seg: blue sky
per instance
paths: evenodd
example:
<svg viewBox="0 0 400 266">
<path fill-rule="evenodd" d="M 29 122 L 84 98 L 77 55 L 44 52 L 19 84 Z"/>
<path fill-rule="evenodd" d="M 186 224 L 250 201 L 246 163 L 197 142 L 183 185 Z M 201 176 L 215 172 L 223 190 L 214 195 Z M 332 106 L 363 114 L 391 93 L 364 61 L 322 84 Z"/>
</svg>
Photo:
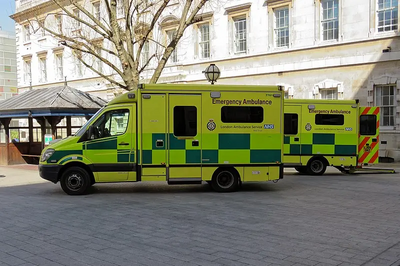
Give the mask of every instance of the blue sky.
<svg viewBox="0 0 400 266">
<path fill-rule="evenodd" d="M 0 0 L 0 25 L 2 29 L 8 31 L 15 32 L 15 26 L 14 22 L 9 16 L 15 13 L 15 0 Z"/>
</svg>

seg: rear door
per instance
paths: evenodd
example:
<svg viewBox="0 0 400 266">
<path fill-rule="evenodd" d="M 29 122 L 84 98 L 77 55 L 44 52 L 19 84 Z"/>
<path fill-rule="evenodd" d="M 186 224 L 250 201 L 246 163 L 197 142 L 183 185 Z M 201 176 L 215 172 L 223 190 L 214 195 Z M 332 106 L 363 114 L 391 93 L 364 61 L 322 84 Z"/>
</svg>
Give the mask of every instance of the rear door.
<svg viewBox="0 0 400 266">
<path fill-rule="evenodd" d="M 301 118 L 301 106 L 284 106 L 284 164 L 300 164 L 301 146 L 301 136 L 300 132 Z"/>
<path fill-rule="evenodd" d="M 380 111 L 379 107 L 360 107 L 359 128 L 358 160 L 359 163 L 367 163 L 371 164 L 378 163 L 379 151 L 379 121 Z"/>
<path fill-rule="evenodd" d="M 201 180 L 201 147 L 202 143 L 201 120 L 201 116 L 202 112 L 201 107 L 201 94 L 169 94 L 169 139 L 168 144 L 169 182 L 180 181 L 188 181 Z"/>
</svg>

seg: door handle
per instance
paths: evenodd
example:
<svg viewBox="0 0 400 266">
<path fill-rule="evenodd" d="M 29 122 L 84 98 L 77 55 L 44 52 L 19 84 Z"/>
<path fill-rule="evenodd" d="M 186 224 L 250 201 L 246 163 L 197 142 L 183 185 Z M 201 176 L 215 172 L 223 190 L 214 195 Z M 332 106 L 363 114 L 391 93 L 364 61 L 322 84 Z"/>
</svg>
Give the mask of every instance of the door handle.
<svg viewBox="0 0 400 266">
<path fill-rule="evenodd" d="M 128 143 L 122 142 L 117 145 L 125 145 L 125 146 L 130 144 Z"/>
<path fill-rule="evenodd" d="M 199 141 L 197 140 L 193 140 L 192 142 L 192 146 L 199 146 Z"/>
<path fill-rule="evenodd" d="M 373 137 L 372 142 L 377 142 L 377 138 L 374 138 Z"/>
<path fill-rule="evenodd" d="M 296 137 L 295 136 L 294 141 L 299 141 L 299 137 Z"/>
</svg>

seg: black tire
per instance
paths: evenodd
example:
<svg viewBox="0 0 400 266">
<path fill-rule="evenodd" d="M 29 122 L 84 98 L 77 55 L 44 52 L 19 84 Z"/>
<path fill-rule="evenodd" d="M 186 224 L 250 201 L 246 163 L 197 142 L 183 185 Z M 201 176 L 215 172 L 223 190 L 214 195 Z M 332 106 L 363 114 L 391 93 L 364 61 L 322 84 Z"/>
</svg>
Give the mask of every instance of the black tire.
<svg viewBox="0 0 400 266">
<path fill-rule="evenodd" d="M 80 195 L 85 194 L 90 186 L 92 185 L 92 180 L 91 182 L 90 176 L 86 170 L 80 167 L 78 167 L 74 166 L 69 168 L 64 171 L 61 177 L 60 182 L 62 188 L 65 193 L 69 195 Z"/>
<path fill-rule="evenodd" d="M 294 167 L 296 171 L 300 173 L 301 174 L 307 174 L 307 167 L 305 166 L 298 166 Z"/>
<path fill-rule="evenodd" d="M 239 175 L 235 169 L 231 168 L 218 168 L 220 169 L 216 170 L 213 176 L 211 185 L 213 190 L 217 191 L 218 192 L 232 192 L 237 190 L 239 186 L 240 180 L 240 179 Z"/>
<path fill-rule="evenodd" d="M 310 160 L 307 165 L 307 173 L 311 175 L 323 175 L 325 172 L 327 167 L 326 160 L 325 160 L 322 158 L 314 158 Z"/>
</svg>

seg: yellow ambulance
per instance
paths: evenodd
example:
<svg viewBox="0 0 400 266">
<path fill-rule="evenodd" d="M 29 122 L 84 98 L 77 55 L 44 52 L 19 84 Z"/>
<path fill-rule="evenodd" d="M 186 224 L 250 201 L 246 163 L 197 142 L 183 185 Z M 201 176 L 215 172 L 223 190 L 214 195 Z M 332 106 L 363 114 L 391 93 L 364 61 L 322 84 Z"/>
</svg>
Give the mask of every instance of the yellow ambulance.
<svg viewBox="0 0 400 266">
<path fill-rule="evenodd" d="M 39 169 L 41 177 L 54 183 L 59 181 L 64 192 L 71 195 L 84 194 L 93 183 L 114 182 L 162 181 L 170 184 L 200 184 L 204 181 L 208 182 L 215 191 L 228 192 L 237 190 L 241 182 L 262 181 L 277 181 L 283 177 L 283 99 L 281 86 L 266 86 L 161 84 L 149 85 L 139 85 L 137 90 L 118 96 L 97 112 L 76 134 L 49 145 L 42 151 Z"/>
<path fill-rule="evenodd" d="M 322 175 L 326 170 L 327 166 L 333 166 L 342 171 L 349 171 L 353 170 L 357 167 L 367 164 L 374 164 L 378 162 L 379 139 L 379 107 L 361 107 L 358 100 L 315 100 L 285 99 L 284 108 L 284 163 L 285 167 L 294 167 L 298 172 L 314 175 Z"/>
</svg>

